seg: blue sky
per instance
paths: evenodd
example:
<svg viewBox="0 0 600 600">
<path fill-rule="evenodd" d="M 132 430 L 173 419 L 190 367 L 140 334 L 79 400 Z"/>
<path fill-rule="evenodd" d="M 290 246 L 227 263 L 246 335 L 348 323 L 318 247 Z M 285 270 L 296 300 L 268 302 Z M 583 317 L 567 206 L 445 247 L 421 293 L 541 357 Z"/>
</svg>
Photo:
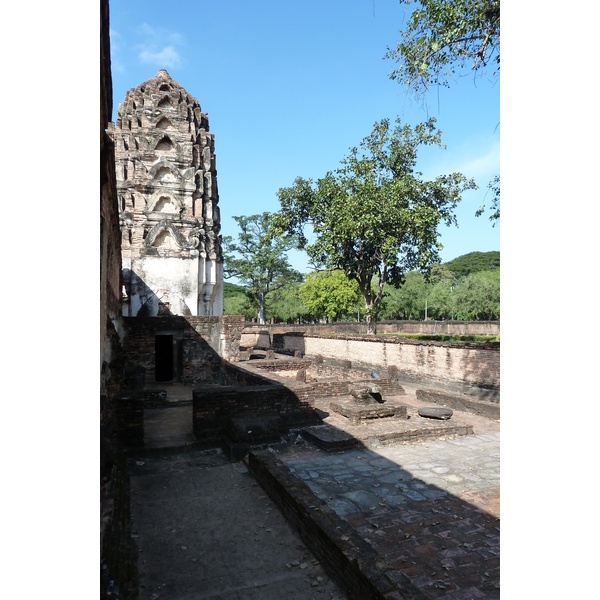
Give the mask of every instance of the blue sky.
<svg viewBox="0 0 600 600">
<path fill-rule="evenodd" d="M 372 130 L 373 123 L 385 117 L 415 124 L 433 115 L 448 149 L 422 149 L 418 167 L 428 179 L 457 170 L 475 179 L 481 189 L 465 194 L 457 212 L 459 228 L 440 226 L 443 262 L 468 252 L 500 250 L 500 226 L 493 227 L 486 215 L 476 218 L 474 213 L 483 202 L 490 203 L 487 184 L 500 167 L 500 83 L 466 76 L 449 88 L 436 90 L 425 104 L 407 95 L 403 87 L 388 77 L 395 64 L 384 57 L 388 46 L 394 47 L 411 9 L 394 0 L 269 0 L 254 2 L 243 0 L 161 2 L 144 0 L 112 0 L 110 4 L 113 95 L 113 117 L 127 90 L 154 76 L 161 67 L 167 69 L 172 78 L 198 99 L 204 112 L 208 113 L 211 131 L 215 134 L 222 234 L 236 236 L 238 227 L 232 216 L 278 211 L 277 189 L 291 185 L 297 176 L 316 179 L 336 168 L 345 154 Z M 290 253 L 293 265 L 305 273 L 308 269 L 305 253 Z"/>
</svg>

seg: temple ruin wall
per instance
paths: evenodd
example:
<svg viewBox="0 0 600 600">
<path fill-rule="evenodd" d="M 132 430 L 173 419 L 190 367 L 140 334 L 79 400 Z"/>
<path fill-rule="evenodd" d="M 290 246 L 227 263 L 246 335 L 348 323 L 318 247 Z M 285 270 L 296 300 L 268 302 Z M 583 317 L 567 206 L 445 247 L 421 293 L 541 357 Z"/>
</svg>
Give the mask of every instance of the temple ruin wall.
<svg viewBox="0 0 600 600">
<path fill-rule="evenodd" d="M 244 316 L 169 316 L 161 317 L 124 317 L 125 334 L 124 341 L 124 358 L 127 362 L 144 370 L 146 383 L 155 381 L 155 340 L 157 335 L 171 335 L 177 347 L 175 359 L 180 365 L 174 374 L 176 378 L 183 377 L 190 379 L 201 378 L 209 372 L 218 371 L 223 359 L 234 360 L 239 350 L 239 342 L 244 324 Z"/>
<path fill-rule="evenodd" d="M 334 360 L 342 358 L 358 365 L 371 366 L 387 369 L 391 366 L 396 366 L 401 373 L 418 377 L 434 378 L 448 381 L 494 388 L 500 388 L 500 356 L 499 347 L 481 347 L 474 345 L 432 343 L 392 340 L 334 339 L 319 337 L 304 337 L 304 354 L 308 357 L 319 355 L 325 359 Z M 297 337 L 292 344 L 297 345 Z"/>
<path fill-rule="evenodd" d="M 395 366 L 401 374 L 416 378 L 436 379 L 447 382 L 479 386 L 498 390 L 500 386 L 500 343 L 459 343 L 415 341 L 406 339 L 359 336 L 332 337 L 299 332 L 277 333 L 270 334 L 267 330 L 255 331 L 245 328 L 240 343 L 242 347 L 270 348 L 290 354 L 298 352 L 310 359 L 319 356 L 328 361 L 349 361 L 355 366 L 386 369 Z"/>
</svg>

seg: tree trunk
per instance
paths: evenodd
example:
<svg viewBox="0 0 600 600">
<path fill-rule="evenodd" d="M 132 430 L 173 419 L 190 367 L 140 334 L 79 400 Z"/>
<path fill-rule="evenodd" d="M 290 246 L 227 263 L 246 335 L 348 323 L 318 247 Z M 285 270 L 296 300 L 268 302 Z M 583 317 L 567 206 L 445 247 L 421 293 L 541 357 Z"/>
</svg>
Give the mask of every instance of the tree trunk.
<svg viewBox="0 0 600 600">
<path fill-rule="evenodd" d="M 366 300 L 365 303 L 366 310 L 365 311 L 365 318 L 367 325 L 367 334 L 372 335 L 376 335 L 377 323 L 377 318 L 373 312 L 373 303 Z"/>
<path fill-rule="evenodd" d="M 371 335 L 375 335 L 376 333 L 376 323 L 377 325 L 376 319 L 375 319 L 370 315 L 368 315 L 366 319 L 367 327 L 367 334 Z"/>
<path fill-rule="evenodd" d="M 357 280 L 359 284 L 359 289 L 365 302 L 365 320 L 367 324 L 367 334 L 376 334 L 376 316 L 374 316 L 373 309 L 374 300 L 371 291 L 371 277 L 369 277 L 364 280 L 358 279 Z"/>
<path fill-rule="evenodd" d="M 259 324 L 264 325 L 265 323 L 265 297 L 264 293 L 259 293 L 258 297 L 259 303 L 258 318 Z"/>
</svg>

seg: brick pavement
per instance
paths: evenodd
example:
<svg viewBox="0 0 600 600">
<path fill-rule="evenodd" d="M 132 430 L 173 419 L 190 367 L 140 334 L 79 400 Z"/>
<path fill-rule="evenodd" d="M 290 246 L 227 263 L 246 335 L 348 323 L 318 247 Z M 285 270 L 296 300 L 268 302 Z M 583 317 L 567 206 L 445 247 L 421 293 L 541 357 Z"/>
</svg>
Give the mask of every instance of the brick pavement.
<svg viewBox="0 0 600 600">
<path fill-rule="evenodd" d="M 291 450 L 277 455 L 279 459 L 320 498 L 324 501 L 385 559 L 391 569 L 399 571 L 428 598 L 461 599 L 499 597 L 500 577 L 499 462 L 499 433 L 497 432 L 370 450 L 354 450 L 338 454 L 331 454 L 301 443 Z"/>
</svg>

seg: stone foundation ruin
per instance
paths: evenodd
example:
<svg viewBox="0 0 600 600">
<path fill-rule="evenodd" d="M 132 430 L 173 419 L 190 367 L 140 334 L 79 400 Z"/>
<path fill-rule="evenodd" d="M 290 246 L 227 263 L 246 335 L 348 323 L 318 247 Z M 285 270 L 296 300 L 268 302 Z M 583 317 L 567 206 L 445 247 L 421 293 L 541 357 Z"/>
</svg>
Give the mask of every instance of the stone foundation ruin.
<svg viewBox="0 0 600 600">
<path fill-rule="evenodd" d="M 472 432 L 472 426 L 446 421 L 422 418 L 414 411 L 410 414 L 402 398 L 407 395 L 394 368 L 388 372 L 376 373 L 350 365 L 335 366 L 327 361 L 293 357 L 266 351 L 254 351 L 253 359 L 224 366 L 222 380 L 196 386 L 192 392 L 192 415 L 194 435 L 200 445 L 219 447 L 234 461 L 239 460 L 254 448 L 291 443 L 299 436 L 323 449 L 336 452 L 361 445 L 370 448 L 397 443 L 445 436 L 466 435 Z"/>
</svg>

